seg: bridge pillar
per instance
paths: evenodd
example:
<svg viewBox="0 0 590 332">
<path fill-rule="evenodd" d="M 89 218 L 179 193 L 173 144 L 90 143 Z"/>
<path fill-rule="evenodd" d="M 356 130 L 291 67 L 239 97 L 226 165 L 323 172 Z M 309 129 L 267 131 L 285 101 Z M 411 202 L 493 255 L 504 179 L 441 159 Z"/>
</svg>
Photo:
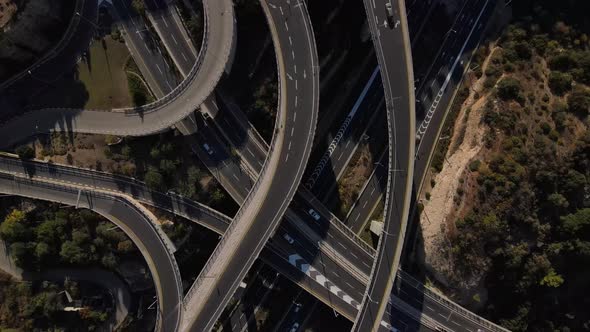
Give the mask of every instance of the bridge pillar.
<svg viewBox="0 0 590 332">
<path fill-rule="evenodd" d="M 190 113 L 189 116 L 186 117 L 182 120 L 175 124 L 176 129 L 178 129 L 183 135 L 187 136 L 196 133 L 197 129 L 198 129 L 197 126 L 195 117 L 194 113 Z"/>
<path fill-rule="evenodd" d="M 219 108 L 215 99 L 215 93 L 213 93 L 201 104 L 200 109 L 201 113 L 211 118 L 211 119 L 215 119 L 216 118 L 219 111 Z"/>
</svg>

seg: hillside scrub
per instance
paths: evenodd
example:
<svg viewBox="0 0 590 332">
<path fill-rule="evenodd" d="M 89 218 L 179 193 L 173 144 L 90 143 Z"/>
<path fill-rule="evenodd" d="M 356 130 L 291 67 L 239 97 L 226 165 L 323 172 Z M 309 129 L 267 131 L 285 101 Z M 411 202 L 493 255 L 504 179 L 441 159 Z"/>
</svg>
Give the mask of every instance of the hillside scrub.
<svg viewBox="0 0 590 332">
<path fill-rule="evenodd" d="M 498 43 L 500 49 L 485 86 L 491 93 L 482 111 L 482 124 L 486 129 L 484 148 L 477 157 L 477 165 L 468 170 L 470 179 L 475 179 L 476 186 L 465 189 L 464 197 L 475 197 L 462 211 L 456 212 L 455 229 L 449 232 L 456 280 L 480 276 L 489 297 L 479 313 L 513 331 L 580 331 L 590 329 L 590 313 L 587 309 L 590 302 L 590 134 L 588 116 L 590 109 L 590 46 L 587 34 L 590 26 L 589 16 L 580 14 L 590 5 L 582 1 L 571 1 L 566 4 L 547 1 L 521 1 L 515 5 L 515 22 L 506 28 Z"/>
</svg>

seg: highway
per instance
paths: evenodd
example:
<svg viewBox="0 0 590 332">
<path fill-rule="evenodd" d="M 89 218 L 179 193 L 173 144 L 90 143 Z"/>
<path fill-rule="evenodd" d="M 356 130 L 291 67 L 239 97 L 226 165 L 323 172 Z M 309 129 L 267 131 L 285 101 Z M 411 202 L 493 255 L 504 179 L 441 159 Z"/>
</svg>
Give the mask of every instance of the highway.
<svg viewBox="0 0 590 332">
<path fill-rule="evenodd" d="M 279 108 L 269 153 L 257 181 L 226 232 L 189 292 L 185 304 L 188 309 L 184 326 L 192 331 L 201 331 L 211 329 L 239 284 L 260 253 L 265 244 L 277 227 L 298 186 L 311 151 L 317 118 L 319 99 L 319 73 L 317 73 L 317 53 L 313 34 L 306 7 L 304 2 L 285 4 L 283 3 L 260 1 L 268 20 L 277 58 L 279 81 Z M 253 229 L 265 231 L 252 232 Z"/>
<path fill-rule="evenodd" d="M 302 212 L 305 214 L 306 211 L 302 209 Z"/>
<path fill-rule="evenodd" d="M 92 22 L 97 20 L 98 12 L 96 1 L 86 0 L 77 0 L 75 9 L 81 15 L 74 15 L 66 33 L 60 42 L 47 55 L 16 76 L 0 84 L 0 109 L 2 109 L 2 118 L 13 116 L 22 110 L 22 105 L 39 91 L 41 85 L 52 84 L 75 66 L 81 55 L 85 51 L 92 40 L 95 32 L 95 28 Z"/>
<path fill-rule="evenodd" d="M 377 254 L 373 264 L 366 292 L 352 331 L 374 331 L 379 328 L 398 268 L 404 241 L 410 205 L 414 163 L 415 125 L 415 109 L 414 84 L 410 41 L 404 0 L 393 1 L 387 0 L 364 0 L 365 7 L 382 76 L 387 110 L 389 146 L 388 182 L 385 201 L 384 224 L 377 248 Z M 391 12 L 387 14 L 386 3 L 392 7 Z"/>
<path fill-rule="evenodd" d="M 183 77 L 187 77 L 196 61 L 197 56 L 197 52 L 191 41 L 188 33 L 185 28 L 175 7 L 174 1 L 158 0 L 145 0 L 148 18 L 156 31 Z"/>
<path fill-rule="evenodd" d="M 31 135 L 53 131 L 66 131 L 86 133 L 131 136 L 142 136 L 156 133 L 169 128 L 193 112 L 213 91 L 223 72 L 230 56 L 235 30 L 232 0 L 205 0 L 203 3 L 206 20 L 206 41 L 202 48 L 204 53 L 194 65 L 186 79 L 171 92 L 161 99 L 151 104 L 138 108 L 114 110 L 110 111 L 98 110 L 62 109 L 56 108 L 31 111 L 5 122 L 0 128 L 0 138 L 3 146 L 9 146 Z"/>
<path fill-rule="evenodd" d="M 369 273 L 364 274 L 363 281 L 359 281 L 359 276 L 352 274 L 348 268 L 342 266 L 342 260 L 323 244 L 319 250 L 316 244 L 303 237 L 296 237 L 297 229 L 287 223 L 283 223 L 260 256 L 262 260 L 324 302 L 352 320 L 360 303 Z M 65 186 L 73 186 L 82 187 L 89 191 L 105 191 L 120 195 L 128 195 L 143 203 L 148 204 L 186 218 L 219 233 L 223 233 L 230 222 L 230 218 L 200 204 L 175 195 L 154 192 L 146 188 L 144 184 L 130 178 L 91 170 L 79 169 L 67 166 L 30 161 L 23 161 L 8 157 L 0 157 L 0 173 L 10 175 L 14 174 L 58 182 Z M 434 313 L 443 310 L 449 310 L 448 304 L 436 302 L 434 298 L 420 306 L 423 296 L 414 290 L 412 297 L 404 299 L 413 306 L 426 308 L 435 319 L 443 319 Z M 284 234 L 291 234 L 295 239 L 293 245 L 284 240 Z M 402 315 L 399 310 L 394 308 L 391 312 L 395 317 Z M 403 287 L 414 287 L 415 282 L 412 278 L 409 285 Z M 405 290 L 402 292 L 394 290 L 394 294 L 400 294 L 403 298 Z M 406 317 L 404 325 L 413 320 L 411 317 Z M 453 320 L 460 319 L 460 315 Z M 348 300 L 345 295 L 351 296 Z"/>
<path fill-rule="evenodd" d="M 41 180 L 37 178 L 28 178 L 2 173 L 0 177 L 0 192 L 12 195 L 16 195 L 61 203 L 80 208 L 88 208 L 100 214 L 121 228 L 132 240 L 142 253 L 149 267 L 155 286 L 158 299 L 158 331 L 176 331 L 181 321 L 182 313 L 182 283 L 173 253 L 167 247 L 150 218 L 155 219 L 144 209 L 139 208 L 123 196 L 113 195 L 98 191 L 84 190 L 80 191 L 80 187 Z"/>
<path fill-rule="evenodd" d="M 436 107 L 432 108 L 435 96 L 440 93 L 440 86 L 449 73 L 455 59 L 460 57 L 466 64 L 472 51 L 479 42 L 483 28 L 486 24 L 491 14 L 490 7 L 478 20 L 478 16 L 485 1 L 466 0 L 452 25 L 450 26 L 434 59 L 430 65 L 418 64 L 417 73 L 422 78 L 417 87 L 417 112 L 422 120 L 429 109 L 434 116 L 431 126 L 438 129 L 443 123 L 443 116 L 463 72 L 464 66 L 459 62 L 453 69 L 453 76 L 447 88 L 443 90 Z M 382 158 L 378 162 L 378 167 L 366 183 L 364 189 L 351 209 L 345 223 L 354 229 L 360 231 L 373 213 L 373 208 L 381 201 L 383 190 L 387 185 L 380 165 L 387 165 L 387 160 Z M 414 172 L 415 184 L 421 183 L 427 168 L 429 150 L 433 148 L 438 135 L 436 130 L 428 130 L 428 137 L 422 137 L 421 142 L 417 145 Z M 474 26 L 478 30 L 468 39 L 469 33 Z M 428 144 L 422 143 L 426 141 L 430 142 Z M 421 126 L 421 121 L 416 124 Z"/>
<path fill-rule="evenodd" d="M 143 17 L 134 11 L 130 0 L 113 0 L 113 12 L 118 18 L 118 25 L 122 31 L 122 35 L 131 54 L 147 83 L 149 88 L 157 99 L 162 98 L 173 90 L 181 81 L 174 69 L 167 61 L 160 48 L 157 42 L 151 34 Z"/>
</svg>

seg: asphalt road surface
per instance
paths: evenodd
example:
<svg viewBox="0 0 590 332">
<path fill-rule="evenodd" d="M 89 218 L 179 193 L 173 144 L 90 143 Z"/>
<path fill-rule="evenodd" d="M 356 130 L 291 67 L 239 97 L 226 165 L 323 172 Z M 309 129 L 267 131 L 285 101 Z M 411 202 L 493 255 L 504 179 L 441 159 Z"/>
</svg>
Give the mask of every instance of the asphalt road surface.
<svg viewBox="0 0 590 332">
<path fill-rule="evenodd" d="M 167 248 L 150 220 L 138 209 L 121 197 L 107 195 L 89 191 L 80 192 L 77 188 L 61 184 L 43 182 L 35 179 L 19 178 L 3 173 L 0 177 L 0 192 L 61 203 L 84 208 L 88 208 L 102 215 L 120 227 L 133 241 L 138 247 L 144 256 L 154 280 L 158 301 L 160 316 L 158 330 L 167 331 L 176 331 L 180 324 L 182 313 L 182 284 L 173 254 Z"/>
<path fill-rule="evenodd" d="M 158 0 L 145 0 L 148 16 L 160 38 L 177 66 L 181 74 L 185 77 L 189 74 L 192 68 L 196 63 L 197 53 L 176 9 L 174 1 Z"/>
<path fill-rule="evenodd" d="M 87 133 L 132 136 L 139 136 L 153 134 L 169 128 L 193 112 L 213 91 L 223 72 L 230 55 L 235 31 L 233 12 L 233 4 L 231 0 L 204 0 L 203 5 L 208 17 L 207 41 L 200 65 L 194 67 L 185 81 L 165 98 L 140 108 L 126 111 L 107 112 L 98 110 L 64 109 L 46 109 L 28 112 L 3 124 L 0 128 L 0 140 L 4 146 L 8 146 L 26 137 L 39 133 L 54 131 L 66 131 Z"/>
<path fill-rule="evenodd" d="M 386 308 L 385 301 L 389 296 L 398 267 L 404 240 L 410 205 L 414 158 L 414 146 L 415 106 L 411 50 L 404 0 L 393 1 L 387 0 L 365 0 L 365 7 L 382 75 L 387 108 L 389 143 L 389 171 L 387 192 L 385 201 L 384 224 L 369 282 L 360 311 L 353 327 L 353 331 L 373 331 L 377 329 Z M 386 3 L 392 7 L 389 13 L 386 9 Z"/>
<path fill-rule="evenodd" d="M 217 247 L 196 282 L 187 303 L 191 316 L 187 318 L 187 328 L 194 331 L 210 330 L 245 275 L 278 225 L 299 184 L 310 153 L 316 124 L 319 98 L 319 76 L 317 72 L 317 54 L 314 37 L 304 2 L 276 3 L 263 1 L 262 4 L 269 19 L 277 56 L 281 86 L 277 123 L 270 154 L 265 162 L 268 172 L 262 172 L 259 179 L 260 187 L 249 194 L 254 196 L 244 204 L 237 216 Z M 251 229 L 262 230 L 254 233 Z M 215 277 L 209 278 L 212 273 Z"/>
<path fill-rule="evenodd" d="M 118 17 L 119 25 L 121 27 L 126 44 L 136 63 L 146 81 L 156 98 L 162 98 L 173 90 L 181 81 L 175 71 L 172 64 L 168 63 L 157 41 L 152 35 L 146 24 L 144 18 L 134 11 L 130 0 L 113 0 L 114 11 Z"/>
</svg>

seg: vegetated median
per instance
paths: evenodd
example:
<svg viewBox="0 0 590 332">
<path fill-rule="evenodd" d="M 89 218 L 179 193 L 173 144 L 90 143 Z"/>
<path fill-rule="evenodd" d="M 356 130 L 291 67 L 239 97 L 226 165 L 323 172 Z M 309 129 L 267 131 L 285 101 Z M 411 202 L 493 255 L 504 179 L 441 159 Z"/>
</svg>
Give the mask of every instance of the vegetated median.
<svg viewBox="0 0 590 332">
<path fill-rule="evenodd" d="M 588 17 L 580 13 L 590 11 L 589 4 L 582 1 L 558 4 L 551 1 L 522 1 L 514 5 L 515 18 L 493 47 L 481 49 L 487 59 L 479 71 L 471 74 L 481 79 L 470 84 L 471 90 L 456 117 L 447 129 L 450 138 L 447 143 L 440 144 L 432 167 L 438 173 L 425 189 L 421 223 L 425 241 L 425 260 L 438 284 L 459 302 L 511 330 L 518 331 L 545 330 L 578 331 L 587 329 L 590 323 L 590 314 L 581 303 L 587 303 L 590 286 L 590 162 L 590 44 L 588 40 Z"/>
<path fill-rule="evenodd" d="M 1 268 L 13 261 L 17 267 L 23 270 L 20 275 L 10 278 L 3 276 L 0 280 L 0 309 L 3 314 L 0 317 L 0 329 L 15 328 L 22 330 L 46 330 L 58 327 L 68 330 L 85 326 L 90 330 L 104 328 L 110 316 L 114 315 L 115 303 L 110 292 L 115 291 L 96 286 L 102 283 L 95 280 L 90 282 L 70 280 L 64 275 L 62 279 L 51 277 L 49 271 L 72 271 L 100 267 L 114 273 L 120 267 L 122 262 L 136 261 L 145 263 L 139 251 L 125 233 L 102 217 L 89 210 L 65 209 L 58 204 L 19 198 L 4 198 L 0 205 L 0 245 L 7 246 L 10 256 L 0 256 Z M 151 276 L 147 272 L 143 277 L 152 285 Z M 47 281 L 46 277 L 51 278 L 52 282 Z"/>
</svg>

